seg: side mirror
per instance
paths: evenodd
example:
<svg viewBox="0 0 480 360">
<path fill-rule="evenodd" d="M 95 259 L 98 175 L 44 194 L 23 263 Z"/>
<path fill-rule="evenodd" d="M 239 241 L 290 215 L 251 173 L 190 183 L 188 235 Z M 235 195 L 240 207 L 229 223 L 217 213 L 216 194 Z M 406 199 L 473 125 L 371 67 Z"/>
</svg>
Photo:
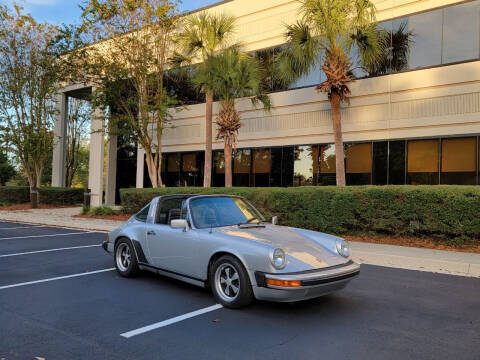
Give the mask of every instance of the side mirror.
<svg viewBox="0 0 480 360">
<path fill-rule="evenodd" d="M 271 221 L 272 225 L 276 225 L 278 221 L 278 217 L 277 216 L 273 216 L 271 219 Z"/>
<path fill-rule="evenodd" d="M 176 220 L 172 220 L 170 226 L 174 229 L 182 229 L 185 231 L 187 231 L 189 227 L 188 224 L 188 222 L 184 219 L 174 219 Z"/>
</svg>

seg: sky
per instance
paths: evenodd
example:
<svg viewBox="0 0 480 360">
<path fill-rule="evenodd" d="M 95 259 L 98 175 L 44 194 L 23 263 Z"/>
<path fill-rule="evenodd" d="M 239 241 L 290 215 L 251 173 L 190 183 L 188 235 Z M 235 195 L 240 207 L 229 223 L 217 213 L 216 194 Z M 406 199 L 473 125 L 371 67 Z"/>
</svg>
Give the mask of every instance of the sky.
<svg viewBox="0 0 480 360">
<path fill-rule="evenodd" d="M 81 0 L 0 0 L 0 4 L 5 5 L 11 5 L 14 1 L 23 6 L 25 10 L 33 16 L 38 22 L 63 23 L 78 23 L 80 12 L 78 5 L 84 1 Z M 192 10 L 218 2 L 220 0 L 183 0 L 182 10 Z"/>
</svg>

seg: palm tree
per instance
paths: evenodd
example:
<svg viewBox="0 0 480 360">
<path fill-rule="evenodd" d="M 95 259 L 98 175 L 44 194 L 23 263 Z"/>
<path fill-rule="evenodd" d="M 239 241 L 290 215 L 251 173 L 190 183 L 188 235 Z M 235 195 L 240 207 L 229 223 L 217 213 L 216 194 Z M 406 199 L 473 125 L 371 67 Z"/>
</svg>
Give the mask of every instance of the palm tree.
<svg viewBox="0 0 480 360">
<path fill-rule="evenodd" d="M 229 46 L 230 39 L 234 32 L 235 26 L 235 18 L 224 14 L 218 15 L 201 12 L 200 13 L 189 17 L 185 20 L 183 30 L 180 34 L 178 40 L 183 52 L 183 58 L 191 61 L 197 59 L 202 63 L 195 70 L 205 75 L 210 62 L 213 57 L 224 50 Z M 205 84 L 201 89 L 205 95 L 206 105 L 206 115 L 205 119 L 206 125 L 204 180 L 204 187 L 211 187 L 212 145 L 212 130 L 213 102 L 215 94 L 214 89 L 208 86 L 209 82 L 205 82 Z"/>
<path fill-rule="evenodd" d="M 225 173 L 225 187 L 232 187 L 232 150 L 236 148 L 238 130 L 241 128 L 241 117 L 236 108 L 236 99 L 247 97 L 251 98 L 252 104 L 256 106 L 260 101 L 263 105 L 265 110 L 269 112 L 270 106 L 270 100 L 268 96 L 262 92 L 263 73 L 257 60 L 251 56 L 242 52 L 236 47 L 232 47 L 211 58 L 207 64 L 206 71 L 197 73 L 193 80 L 198 87 L 207 87 L 214 91 L 220 102 L 220 109 L 216 120 L 217 128 L 217 139 L 222 139 L 224 143 Z"/>
<path fill-rule="evenodd" d="M 355 45 L 358 49 L 361 64 L 367 68 L 376 62 L 381 49 L 376 28 L 375 8 L 371 0 L 299 0 L 302 19 L 295 24 L 287 26 L 287 44 L 285 50 L 278 57 L 278 69 L 285 82 L 290 82 L 309 73 L 314 67 L 319 67 L 325 73 L 327 80 L 316 86 L 317 91 L 327 93 L 331 105 L 336 155 L 336 175 L 337 186 L 345 186 L 345 172 L 343 139 L 341 127 L 341 102 L 348 102 L 350 93 L 349 84 L 354 81 L 353 70 L 353 63 L 348 55 Z M 319 60 L 319 53 L 324 54 Z"/>
</svg>

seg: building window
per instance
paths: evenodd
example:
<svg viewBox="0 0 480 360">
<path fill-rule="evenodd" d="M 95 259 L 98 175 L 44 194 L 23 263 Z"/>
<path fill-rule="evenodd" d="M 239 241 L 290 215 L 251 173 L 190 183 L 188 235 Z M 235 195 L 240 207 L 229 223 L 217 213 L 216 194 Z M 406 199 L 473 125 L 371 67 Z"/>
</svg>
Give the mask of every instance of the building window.
<svg viewBox="0 0 480 360">
<path fill-rule="evenodd" d="M 346 145 L 346 183 L 349 185 L 364 185 L 371 184 L 372 156 L 372 143 L 364 143 L 362 144 L 356 144 Z"/>
<path fill-rule="evenodd" d="M 224 155 L 223 151 L 215 151 L 213 154 L 213 162 L 214 160 L 213 173 L 212 180 L 213 186 L 218 187 L 224 187 L 225 185 L 225 164 Z"/>
<path fill-rule="evenodd" d="M 388 142 L 373 142 L 373 159 L 372 180 L 372 184 L 377 185 L 386 185 L 388 182 Z"/>
<path fill-rule="evenodd" d="M 309 186 L 317 184 L 318 166 L 318 146 L 296 146 L 295 149 L 294 176 L 294 186 Z"/>
<path fill-rule="evenodd" d="M 295 152 L 294 147 L 283 147 L 282 152 L 283 152 L 282 165 L 283 172 L 282 185 L 284 187 L 289 187 L 293 186 L 294 172 L 294 166 Z"/>
<path fill-rule="evenodd" d="M 406 181 L 405 174 L 406 176 L 405 155 L 405 141 L 390 141 L 388 145 L 389 147 L 389 164 L 388 173 L 389 175 L 388 184 L 399 185 L 404 185 Z"/>
<path fill-rule="evenodd" d="M 408 19 L 408 30 L 412 33 L 413 39 L 412 43 L 410 47 L 409 66 L 412 69 L 431 66 L 441 64 L 442 42 L 442 23 L 443 9 L 441 9 L 410 16 Z"/>
<path fill-rule="evenodd" d="M 283 166 L 283 152 L 281 146 L 276 148 L 270 148 L 271 158 L 270 182 L 270 186 L 275 187 L 282 187 L 282 176 L 284 171 Z"/>
<path fill-rule="evenodd" d="M 199 161 L 200 153 L 182 153 L 181 177 L 181 181 L 180 179 L 181 186 L 200 186 L 203 181 L 201 178 L 201 174 L 199 165 Z"/>
<path fill-rule="evenodd" d="M 251 157 L 251 150 L 247 149 L 243 149 L 241 150 L 236 150 L 234 154 L 233 163 L 233 173 L 234 171 L 232 182 L 234 186 L 242 186 L 246 187 L 250 186 L 250 179 Z"/>
<path fill-rule="evenodd" d="M 476 138 L 473 137 L 469 138 L 442 139 L 441 180 L 441 184 L 450 184 L 471 185 L 476 184 Z"/>
<path fill-rule="evenodd" d="M 480 2 L 476 1 L 445 8 L 443 20 L 443 43 L 442 64 L 467 60 L 479 57 L 480 11 Z"/>
<path fill-rule="evenodd" d="M 172 153 L 167 155 L 166 160 L 166 168 L 167 166 L 165 177 L 165 185 L 171 187 L 180 186 L 180 153 Z"/>
<path fill-rule="evenodd" d="M 271 157 L 270 153 L 270 149 L 257 149 L 253 151 L 253 182 L 254 186 L 259 187 L 268 187 L 270 183 L 269 177 L 271 164 L 270 163 Z"/>
<path fill-rule="evenodd" d="M 335 148 L 334 144 L 320 146 L 319 157 L 319 174 L 318 185 L 336 185 L 336 163 Z"/>
<path fill-rule="evenodd" d="M 408 159 L 407 164 L 408 170 L 407 179 L 407 183 L 412 185 L 433 184 L 439 184 L 439 140 L 433 139 L 435 140 L 424 140 L 408 141 L 408 153 L 407 151 Z"/>
</svg>

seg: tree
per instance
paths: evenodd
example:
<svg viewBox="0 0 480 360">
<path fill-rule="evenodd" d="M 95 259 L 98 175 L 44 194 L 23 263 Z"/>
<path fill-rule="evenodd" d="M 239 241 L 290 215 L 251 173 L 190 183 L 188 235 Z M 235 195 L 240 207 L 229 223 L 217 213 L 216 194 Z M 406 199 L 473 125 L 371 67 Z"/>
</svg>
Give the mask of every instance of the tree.
<svg viewBox="0 0 480 360">
<path fill-rule="evenodd" d="M 240 98 L 250 97 L 253 105 L 257 105 L 260 101 L 266 110 L 270 109 L 270 98 L 262 92 L 262 87 L 263 75 L 259 64 L 257 60 L 251 56 L 242 52 L 236 47 L 232 47 L 215 56 L 211 57 L 208 61 L 206 71 L 198 72 L 192 81 L 199 87 L 212 89 L 220 101 L 220 109 L 216 120 L 217 128 L 217 139 L 222 139 L 224 143 L 225 169 L 225 187 L 232 187 L 232 150 L 236 148 L 238 130 L 241 128 L 241 116 L 236 107 L 236 100 Z"/>
<path fill-rule="evenodd" d="M 0 122 L 3 128 L 4 135 L 27 178 L 31 189 L 32 207 L 36 207 L 38 199 L 36 190 L 41 184 L 42 175 L 52 149 L 53 139 L 52 129 L 54 116 L 56 112 L 55 101 L 59 79 L 63 73 L 55 38 L 57 34 L 54 26 L 38 23 L 30 16 L 23 14 L 21 7 L 14 5 L 13 11 L 4 6 L 0 6 Z"/>
<path fill-rule="evenodd" d="M 74 53 L 77 58 L 73 61 L 81 65 L 85 72 L 85 81 L 93 86 L 92 105 L 109 111 L 109 130 L 111 134 L 133 136 L 145 152 L 148 171 L 153 187 L 161 187 L 162 136 L 164 131 L 169 125 L 170 116 L 169 109 L 177 103 L 164 87 L 164 76 L 170 65 L 169 60 L 173 52 L 173 41 L 174 33 L 178 26 L 179 18 L 177 12 L 178 0 L 88 0 L 82 7 L 82 29 L 87 38 L 98 43 Z"/>
<path fill-rule="evenodd" d="M 195 68 L 200 77 L 205 77 L 208 75 L 209 64 L 215 56 L 223 51 L 230 45 L 230 41 L 235 29 L 235 18 L 224 14 L 217 15 L 204 12 L 198 14 L 189 16 L 185 21 L 182 33 L 178 36 L 178 41 L 183 51 L 183 60 L 188 59 L 189 61 L 198 60 L 202 63 Z M 216 94 L 213 88 L 209 87 L 210 82 L 205 82 L 201 89 L 205 95 L 206 105 L 206 114 L 205 118 L 206 128 L 204 178 L 204 187 L 211 187 L 212 144 L 213 101 Z"/>
<path fill-rule="evenodd" d="M 87 133 L 87 125 L 90 118 L 90 109 L 87 101 L 74 98 L 69 98 L 67 125 L 66 154 L 66 187 L 72 187 L 76 173 L 80 165 L 79 160 L 79 154 L 81 145 Z"/>
<path fill-rule="evenodd" d="M 353 66 L 349 55 L 354 45 L 358 48 L 361 64 L 367 68 L 376 63 L 381 50 L 375 17 L 375 8 L 371 0 L 299 0 L 302 19 L 293 25 L 288 25 L 286 34 L 287 44 L 285 51 L 278 56 L 278 69 L 285 82 L 289 82 L 310 72 L 313 68 L 320 67 L 325 74 L 327 79 L 316 87 L 317 91 L 327 93 L 331 106 L 335 144 L 336 162 L 336 176 L 337 186 L 345 186 L 345 169 L 343 139 L 341 125 L 341 102 L 349 103 L 349 97 L 350 93 L 349 84 L 354 81 Z M 320 52 L 324 55 L 319 59 Z"/>
</svg>

